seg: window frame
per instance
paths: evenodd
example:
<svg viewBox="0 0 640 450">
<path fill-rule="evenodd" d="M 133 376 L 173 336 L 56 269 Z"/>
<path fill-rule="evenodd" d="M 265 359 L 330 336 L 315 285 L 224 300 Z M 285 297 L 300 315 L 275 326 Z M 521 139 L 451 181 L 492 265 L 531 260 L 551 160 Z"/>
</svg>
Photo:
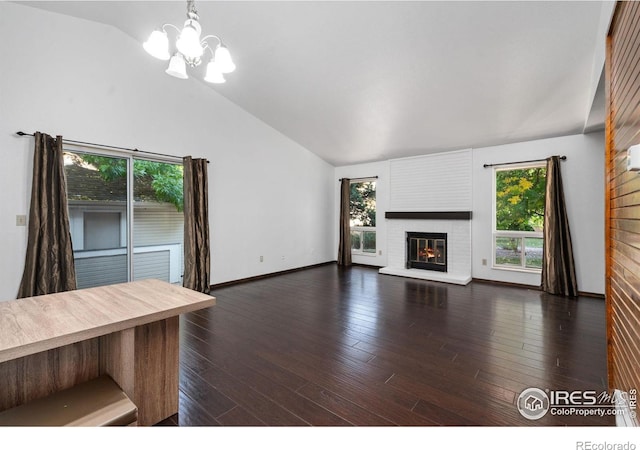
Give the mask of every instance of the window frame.
<svg viewBox="0 0 640 450">
<path fill-rule="evenodd" d="M 542 268 L 526 267 L 525 246 L 525 239 L 530 238 L 537 238 L 542 239 L 544 249 L 544 233 L 533 231 L 521 231 L 497 230 L 497 204 L 496 200 L 497 194 L 496 177 L 498 172 L 522 169 L 529 169 L 542 167 L 546 167 L 546 162 L 542 161 L 538 163 L 533 163 L 511 164 L 507 166 L 497 166 L 493 168 L 492 179 L 492 249 L 491 268 L 497 270 L 502 270 L 541 274 Z M 499 264 L 496 261 L 496 253 L 497 247 L 496 242 L 498 238 L 516 238 L 521 240 L 521 247 L 523 250 L 520 257 L 520 266 L 515 265 Z"/>
<path fill-rule="evenodd" d="M 179 165 L 183 164 L 182 158 L 176 157 L 156 155 L 140 155 L 135 152 L 122 149 L 105 148 L 98 145 L 66 143 L 65 141 L 63 148 L 64 152 L 76 153 L 122 159 L 126 161 L 127 168 L 126 185 L 127 200 L 125 205 L 117 208 L 121 215 L 121 222 L 127 222 L 122 227 L 120 232 L 125 231 L 124 237 L 121 233 L 121 242 L 123 246 L 121 249 L 103 250 L 90 250 L 90 252 L 111 252 L 116 255 L 118 251 L 124 250 L 127 257 L 127 276 L 129 281 L 135 280 L 134 267 L 134 254 L 137 253 L 134 241 L 134 164 L 135 160 L 156 162 Z M 95 210 L 108 211 L 101 208 L 88 210 Z M 78 250 L 77 252 L 80 256 L 84 250 Z M 84 225 L 84 213 L 81 221 Z"/>
<path fill-rule="evenodd" d="M 358 249 L 351 248 L 352 255 L 367 256 L 376 256 L 377 252 L 377 227 L 354 226 L 349 228 L 352 235 L 355 231 L 360 234 L 360 248 Z M 371 232 L 375 233 L 376 237 L 376 247 L 371 251 L 364 251 L 364 232 Z"/>
<path fill-rule="evenodd" d="M 360 233 L 360 245 L 359 249 L 355 249 L 351 246 L 351 252 L 352 256 L 357 256 L 376 257 L 378 252 L 377 227 L 357 226 L 350 226 L 350 233 L 356 232 Z M 376 246 L 373 252 L 364 251 L 364 232 L 371 232 L 375 233 L 376 241 Z M 375 183 L 376 199 L 376 225 L 377 223 L 377 215 L 378 211 L 377 206 L 377 178 L 372 177 L 370 178 L 360 178 L 356 180 L 351 180 L 349 185 L 355 184 L 371 182 Z"/>
<path fill-rule="evenodd" d="M 82 251 L 88 251 L 109 250 L 125 248 L 127 227 L 126 224 L 126 212 L 125 208 L 119 209 L 113 208 L 106 208 L 103 210 L 93 209 L 81 211 L 81 218 L 83 230 L 82 235 L 83 240 L 82 245 Z M 101 248 L 92 248 L 87 245 L 88 232 L 87 223 L 87 216 L 91 217 L 92 214 L 108 214 L 117 215 L 117 238 L 118 244 L 117 246 Z"/>
</svg>

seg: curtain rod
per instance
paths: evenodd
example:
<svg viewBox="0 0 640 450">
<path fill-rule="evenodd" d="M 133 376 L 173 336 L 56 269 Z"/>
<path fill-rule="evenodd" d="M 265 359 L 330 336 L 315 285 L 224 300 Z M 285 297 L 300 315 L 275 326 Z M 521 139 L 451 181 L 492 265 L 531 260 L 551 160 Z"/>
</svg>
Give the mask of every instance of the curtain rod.
<svg viewBox="0 0 640 450">
<path fill-rule="evenodd" d="M 74 144 L 80 144 L 112 149 L 123 150 L 135 153 L 140 153 L 158 156 L 160 156 L 178 159 L 182 159 L 182 157 L 171 155 L 153 152 L 145 151 L 140 150 L 136 148 L 130 148 L 100 144 L 88 142 L 72 140 L 63 138 L 63 142 Z M 35 133 L 27 133 L 20 131 L 15 133 L 19 136 L 35 136 Z M 208 159 L 206 163 L 211 163 Z"/>
<path fill-rule="evenodd" d="M 517 164 L 529 163 L 547 161 L 548 157 L 543 159 L 531 160 L 524 161 L 508 162 L 503 163 L 485 164 L 482 166 L 485 168 L 496 166 L 510 165 Z M 559 156 L 559 159 L 564 161 L 568 158 L 565 156 Z"/>
<path fill-rule="evenodd" d="M 349 178 L 350 181 L 357 180 L 375 179 L 378 179 L 378 176 L 370 176 L 372 177 L 367 177 L 353 178 Z M 341 178 L 337 180 L 341 182 L 342 180 L 342 178 Z"/>
</svg>

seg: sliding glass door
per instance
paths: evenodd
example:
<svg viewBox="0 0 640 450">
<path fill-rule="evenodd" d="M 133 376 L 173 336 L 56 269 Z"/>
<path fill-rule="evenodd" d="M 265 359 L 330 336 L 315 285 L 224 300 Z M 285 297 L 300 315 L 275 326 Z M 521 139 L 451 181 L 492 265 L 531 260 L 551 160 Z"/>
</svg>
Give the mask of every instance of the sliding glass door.
<svg viewBox="0 0 640 450">
<path fill-rule="evenodd" d="M 134 159 L 133 216 L 133 240 L 134 244 L 133 265 L 133 279 L 157 278 L 168 282 L 182 284 L 184 219 L 183 210 L 183 180 L 182 165 Z"/>
<path fill-rule="evenodd" d="M 67 184 L 68 206 L 78 289 L 125 282 L 129 280 L 128 248 L 127 178 L 128 162 L 126 158 L 92 155 L 79 152 L 65 152 L 65 173 Z"/>
<path fill-rule="evenodd" d="M 145 160 L 73 150 L 65 152 L 65 170 L 67 185 L 71 235 L 73 244 L 78 288 L 84 288 L 118 283 L 147 278 L 154 278 L 173 283 L 182 284 L 183 261 L 182 165 Z"/>
</svg>

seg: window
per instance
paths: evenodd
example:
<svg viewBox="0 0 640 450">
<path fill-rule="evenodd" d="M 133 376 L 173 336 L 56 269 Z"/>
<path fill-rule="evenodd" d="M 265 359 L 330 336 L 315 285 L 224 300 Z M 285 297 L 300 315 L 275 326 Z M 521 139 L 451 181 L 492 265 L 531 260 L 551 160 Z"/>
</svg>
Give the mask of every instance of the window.
<svg viewBox="0 0 640 450">
<path fill-rule="evenodd" d="M 499 168 L 495 169 L 494 184 L 494 221 L 493 244 L 494 251 L 493 266 L 497 268 L 506 268 L 530 271 L 540 271 L 542 266 L 543 238 L 546 173 L 546 165 L 536 165 L 516 168 L 503 169 Z"/>
<path fill-rule="evenodd" d="M 119 248 L 126 245 L 121 245 L 121 230 L 122 214 L 119 212 L 84 212 L 83 220 L 84 232 L 84 250 L 98 250 Z"/>
<path fill-rule="evenodd" d="M 147 278 L 155 278 L 174 283 L 181 283 L 183 267 L 183 220 L 182 165 L 138 159 L 130 156 L 96 154 L 81 150 L 67 150 L 65 154 L 65 171 L 71 232 L 78 288 L 84 288 L 119 283 Z"/>
<path fill-rule="evenodd" d="M 376 182 L 372 180 L 364 181 L 352 182 L 350 185 L 350 214 L 351 236 L 351 246 L 352 254 L 376 255 Z"/>
</svg>

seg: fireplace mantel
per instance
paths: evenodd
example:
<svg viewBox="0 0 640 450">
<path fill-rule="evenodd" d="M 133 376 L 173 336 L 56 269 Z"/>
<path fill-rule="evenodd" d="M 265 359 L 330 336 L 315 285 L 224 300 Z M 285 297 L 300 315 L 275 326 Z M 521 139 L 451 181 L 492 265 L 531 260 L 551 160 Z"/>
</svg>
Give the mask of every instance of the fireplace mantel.
<svg viewBox="0 0 640 450">
<path fill-rule="evenodd" d="M 471 220 L 472 216 L 472 211 L 424 211 L 420 212 L 385 212 L 385 219 L 407 219 L 430 220 Z"/>
</svg>

